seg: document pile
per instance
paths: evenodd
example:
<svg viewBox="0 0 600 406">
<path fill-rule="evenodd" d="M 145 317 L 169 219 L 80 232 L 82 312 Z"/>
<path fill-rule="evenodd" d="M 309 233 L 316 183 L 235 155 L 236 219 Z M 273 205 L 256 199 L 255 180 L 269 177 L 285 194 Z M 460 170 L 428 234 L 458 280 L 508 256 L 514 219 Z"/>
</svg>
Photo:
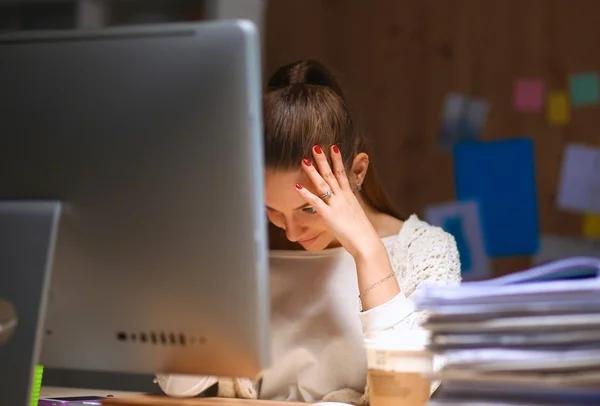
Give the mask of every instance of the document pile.
<svg viewBox="0 0 600 406">
<path fill-rule="evenodd" d="M 429 285 L 423 288 L 416 297 L 416 308 L 429 312 L 429 317 L 424 326 L 431 333 L 430 346 L 435 353 L 443 356 L 445 363 L 440 373 L 432 377 L 443 381 L 439 395 L 429 402 L 430 406 L 468 405 L 475 406 L 600 405 L 600 258 L 576 257 L 559 260 L 507 276 L 480 282 L 467 282 L 455 287 Z"/>
</svg>

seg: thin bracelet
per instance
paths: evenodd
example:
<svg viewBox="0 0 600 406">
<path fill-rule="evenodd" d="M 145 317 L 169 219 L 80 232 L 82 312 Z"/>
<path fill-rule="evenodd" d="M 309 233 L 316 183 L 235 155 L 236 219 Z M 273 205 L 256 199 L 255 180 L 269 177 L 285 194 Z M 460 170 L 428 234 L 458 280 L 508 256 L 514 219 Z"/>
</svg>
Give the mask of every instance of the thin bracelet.
<svg viewBox="0 0 600 406">
<path fill-rule="evenodd" d="M 390 274 L 376 282 L 372 284 L 367 288 L 359 294 L 359 299 L 360 299 L 367 293 L 371 290 L 395 276 L 395 272 L 390 273 Z"/>
</svg>

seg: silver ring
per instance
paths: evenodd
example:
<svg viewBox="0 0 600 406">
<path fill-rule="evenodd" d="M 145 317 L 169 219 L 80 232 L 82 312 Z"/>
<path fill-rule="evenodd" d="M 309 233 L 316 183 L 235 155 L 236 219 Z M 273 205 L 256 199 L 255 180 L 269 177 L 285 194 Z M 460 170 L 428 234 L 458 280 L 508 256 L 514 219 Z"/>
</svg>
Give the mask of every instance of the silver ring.
<svg viewBox="0 0 600 406">
<path fill-rule="evenodd" d="M 329 191 L 324 194 L 318 197 L 321 199 L 326 199 L 326 198 L 331 196 L 333 194 L 333 190 L 330 189 Z"/>
</svg>

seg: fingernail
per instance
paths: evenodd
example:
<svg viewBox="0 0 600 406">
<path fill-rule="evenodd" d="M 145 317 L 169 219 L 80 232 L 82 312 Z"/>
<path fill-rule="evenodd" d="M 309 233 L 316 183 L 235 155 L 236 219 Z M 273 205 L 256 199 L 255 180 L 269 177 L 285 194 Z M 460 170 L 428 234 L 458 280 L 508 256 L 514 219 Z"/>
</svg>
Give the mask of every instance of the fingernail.
<svg viewBox="0 0 600 406">
<path fill-rule="evenodd" d="M 304 165 L 309 166 L 311 166 L 311 162 L 307 159 L 303 159 L 303 161 Z"/>
<path fill-rule="evenodd" d="M 334 145 L 333 148 L 334 153 L 338 154 L 339 153 L 339 149 L 337 145 Z"/>
<path fill-rule="evenodd" d="M 296 189 L 298 189 L 299 190 L 303 188 L 302 185 L 298 184 L 295 185 Z"/>
<path fill-rule="evenodd" d="M 314 151 L 318 154 L 322 154 L 322 150 L 319 145 L 315 145 L 314 147 Z"/>
</svg>

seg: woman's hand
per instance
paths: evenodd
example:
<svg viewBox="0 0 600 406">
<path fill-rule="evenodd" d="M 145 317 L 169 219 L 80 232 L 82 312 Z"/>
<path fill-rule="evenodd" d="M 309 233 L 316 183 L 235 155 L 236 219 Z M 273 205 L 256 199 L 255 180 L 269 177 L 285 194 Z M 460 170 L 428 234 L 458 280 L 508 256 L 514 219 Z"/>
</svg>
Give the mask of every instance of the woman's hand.
<svg viewBox="0 0 600 406">
<path fill-rule="evenodd" d="M 339 242 L 354 258 L 357 267 L 358 285 L 363 310 L 369 310 L 385 303 L 397 296 L 401 291 L 396 279 L 389 277 L 394 275 L 387 251 L 353 191 L 349 183 L 343 164 L 342 158 L 338 148 L 334 145 L 331 149 L 330 154 L 334 171 L 330 168 L 325 155 L 319 146 L 313 147 L 313 155 L 316 168 L 307 159 L 303 161 L 302 166 L 315 186 L 317 195 L 313 194 L 301 185 L 295 187 L 309 205 L 315 208 Z"/>
<path fill-rule="evenodd" d="M 334 145 L 331 149 L 330 154 L 333 166 L 332 170 L 325 155 L 318 145 L 313 148 L 314 167 L 309 160 L 304 159 L 301 166 L 313 183 L 318 195 L 312 193 L 301 185 L 297 184 L 296 188 L 308 204 L 315 208 L 339 242 L 356 260 L 368 257 L 384 248 L 379 237 L 360 204 L 350 185 L 345 171 L 341 154 L 338 147 Z"/>
</svg>

